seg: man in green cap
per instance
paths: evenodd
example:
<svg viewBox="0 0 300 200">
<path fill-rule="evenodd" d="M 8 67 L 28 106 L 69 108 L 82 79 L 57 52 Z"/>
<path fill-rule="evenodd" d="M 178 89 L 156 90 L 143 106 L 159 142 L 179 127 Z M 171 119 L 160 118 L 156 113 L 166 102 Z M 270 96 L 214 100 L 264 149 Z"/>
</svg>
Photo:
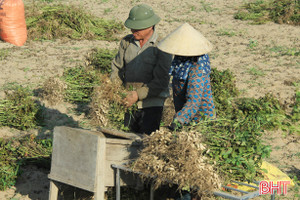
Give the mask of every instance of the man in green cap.
<svg viewBox="0 0 300 200">
<path fill-rule="evenodd" d="M 145 4 L 141 4 L 133 7 L 130 11 L 129 16 L 125 22 L 125 26 L 131 30 L 132 34 L 127 35 L 121 40 L 118 53 L 112 62 L 112 69 L 111 80 L 123 83 L 128 88 L 133 88 L 133 91 L 129 92 L 124 101 L 125 106 L 129 108 L 137 102 L 138 110 L 131 114 L 127 113 L 125 115 L 125 125 L 129 127 L 133 132 L 150 134 L 154 131 L 158 130 L 162 116 L 164 101 L 169 95 L 169 91 L 168 87 L 169 83 L 169 75 L 168 73 L 171 65 L 172 57 L 170 54 L 163 52 L 156 47 L 158 36 L 155 29 L 155 25 L 160 21 L 160 17 L 156 15 L 151 7 Z"/>
</svg>

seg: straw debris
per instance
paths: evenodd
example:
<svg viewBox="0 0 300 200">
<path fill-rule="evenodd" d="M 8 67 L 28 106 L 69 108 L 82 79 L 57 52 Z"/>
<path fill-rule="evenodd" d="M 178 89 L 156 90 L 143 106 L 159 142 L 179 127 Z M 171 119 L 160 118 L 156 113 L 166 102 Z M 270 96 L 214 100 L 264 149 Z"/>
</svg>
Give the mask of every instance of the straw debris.
<svg viewBox="0 0 300 200">
<path fill-rule="evenodd" d="M 203 144 L 203 136 L 198 132 L 192 131 L 172 132 L 165 130 L 160 130 L 152 133 L 150 136 L 146 136 L 143 140 L 144 147 L 135 161 L 132 166 L 134 171 L 142 172 L 145 176 L 144 178 L 148 175 L 155 177 L 155 188 L 159 187 L 163 184 L 172 183 L 178 185 L 178 189 L 188 188 L 197 189 L 198 194 L 201 195 L 210 191 L 220 188 L 221 179 L 215 171 L 213 166 L 207 163 L 207 159 L 204 154 L 207 147 Z"/>
<path fill-rule="evenodd" d="M 173 120 L 175 113 L 176 115 L 175 108 L 173 101 L 173 98 L 170 97 L 166 99 L 163 110 L 162 121 L 163 125 L 166 126 L 170 124 Z"/>
<path fill-rule="evenodd" d="M 61 80 L 59 78 L 51 77 L 52 78 L 48 78 L 44 83 L 42 87 L 42 91 L 40 95 L 40 97 L 44 100 L 45 100 L 51 105 L 56 105 L 64 100 L 64 96 L 66 87 L 67 87 L 65 83 Z"/>
</svg>

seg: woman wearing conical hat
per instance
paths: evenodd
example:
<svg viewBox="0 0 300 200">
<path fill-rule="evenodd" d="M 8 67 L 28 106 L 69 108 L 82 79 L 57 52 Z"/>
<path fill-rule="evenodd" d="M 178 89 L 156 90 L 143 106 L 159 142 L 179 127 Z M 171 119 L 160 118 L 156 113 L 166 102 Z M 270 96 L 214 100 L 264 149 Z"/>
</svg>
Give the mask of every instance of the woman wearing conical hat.
<svg viewBox="0 0 300 200">
<path fill-rule="evenodd" d="M 171 65 L 170 75 L 173 76 L 172 82 L 173 96 L 176 114 L 170 128 L 173 129 L 180 127 L 182 125 L 188 124 L 193 121 L 197 122 L 205 118 L 215 118 L 215 110 L 210 81 L 210 72 L 211 72 L 209 56 L 206 54 L 212 50 L 212 45 L 202 34 L 187 23 L 185 23 L 179 27 L 167 36 L 158 44 L 158 48 L 165 52 L 175 55 Z"/>
</svg>

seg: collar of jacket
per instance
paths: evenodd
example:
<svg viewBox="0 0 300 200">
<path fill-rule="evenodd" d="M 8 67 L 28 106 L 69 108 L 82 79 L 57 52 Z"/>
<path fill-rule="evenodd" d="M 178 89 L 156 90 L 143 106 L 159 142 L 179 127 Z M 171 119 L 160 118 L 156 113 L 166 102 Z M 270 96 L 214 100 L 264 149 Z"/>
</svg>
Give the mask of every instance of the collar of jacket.
<svg viewBox="0 0 300 200">
<path fill-rule="evenodd" d="M 158 35 L 155 29 L 154 30 L 152 35 L 146 43 L 147 45 L 147 43 L 151 43 L 153 45 L 157 42 L 158 36 Z M 140 46 L 139 41 L 134 39 L 134 37 L 132 37 L 131 40 L 131 42 L 137 44 L 135 45 Z"/>
</svg>

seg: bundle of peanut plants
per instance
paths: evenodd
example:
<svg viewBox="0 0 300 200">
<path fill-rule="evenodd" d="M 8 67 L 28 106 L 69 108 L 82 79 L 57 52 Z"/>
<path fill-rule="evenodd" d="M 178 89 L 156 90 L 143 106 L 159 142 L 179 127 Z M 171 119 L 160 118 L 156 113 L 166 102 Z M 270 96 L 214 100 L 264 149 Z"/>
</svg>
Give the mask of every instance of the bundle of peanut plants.
<svg viewBox="0 0 300 200">
<path fill-rule="evenodd" d="M 29 136 L 21 137 L 6 139 L 0 139 L 0 181 L 1 179 L 0 186 L 0 190 L 4 190 L 16 184 L 17 175 L 20 173 L 20 168 L 21 166 L 30 164 L 37 165 L 41 167 L 45 167 L 49 169 L 50 165 L 50 158 L 52 150 L 52 139 L 37 139 L 35 136 L 31 135 Z"/>
<path fill-rule="evenodd" d="M 155 188 L 159 187 L 163 184 L 174 184 L 178 185 L 178 189 L 195 189 L 199 195 L 208 194 L 214 190 L 220 188 L 221 183 L 221 179 L 212 163 L 209 163 L 209 158 L 203 153 L 208 150 L 208 146 L 204 144 L 204 138 L 201 133 L 194 131 L 189 131 L 173 132 L 166 130 L 159 130 L 152 133 L 151 136 L 146 136 L 143 140 L 144 147 L 140 153 L 138 158 L 133 162 L 132 167 L 134 171 L 142 172 L 143 173 L 142 177 L 146 178 L 149 176 L 154 177 L 155 184 Z"/>
<path fill-rule="evenodd" d="M 26 7 L 26 22 L 28 30 L 28 38 L 32 40 L 47 40 L 68 38 L 71 39 L 84 39 L 115 40 L 117 39 L 114 34 L 124 29 L 122 23 L 111 20 L 106 20 L 92 15 L 88 13 L 82 8 L 70 5 L 71 6 L 60 4 L 52 4 L 34 3 Z"/>
<path fill-rule="evenodd" d="M 294 25 L 300 25 L 300 2 L 293 0 L 268 0 L 264 1 L 260 0 L 255 1 L 251 2 L 245 4 L 242 9 L 239 10 L 235 15 L 235 19 L 248 20 L 252 20 L 254 24 L 262 24 L 271 21 L 282 24 L 282 23 Z"/>
<path fill-rule="evenodd" d="M 22 130 L 24 130 L 36 127 L 37 123 L 37 115 L 40 108 L 35 102 L 32 91 L 28 87 L 24 87 L 20 85 L 16 84 L 8 85 L 5 90 L 6 97 L 2 100 L 0 100 L 0 126 L 7 126 Z"/>
</svg>

